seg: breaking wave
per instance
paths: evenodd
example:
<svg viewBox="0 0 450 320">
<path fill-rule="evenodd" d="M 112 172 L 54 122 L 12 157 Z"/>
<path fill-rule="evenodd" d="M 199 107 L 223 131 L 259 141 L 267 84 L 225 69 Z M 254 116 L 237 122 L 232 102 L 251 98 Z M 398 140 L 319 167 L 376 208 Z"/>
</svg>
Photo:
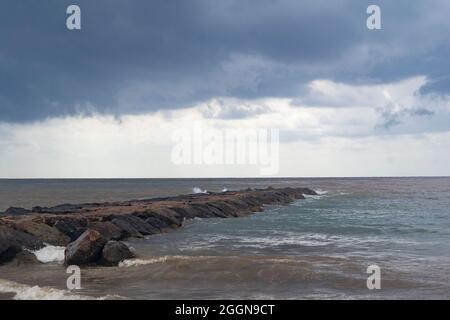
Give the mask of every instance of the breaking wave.
<svg viewBox="0 0 450 320">
<path fill-rule="evenodd" d="M 313 190 L 316 192 L 316 195 L 313 195 L 303 194 L 304 197 L 308 199 L 321 199 L 329 193 L 328 191 L 320 189 Z"/>
<path fill-rule="evenodd" d="M 64 261 L 64 257 L 65 247 L 64 247 L 48 245 L 36 251 L 31 251 L 36 257 L 39 261 L 45 263 L 56 262 L 61 263 Z"/>
<path fill-rule="evenodd" d="M 211 257 L 203 256 L 185 256 L 175 255 L 173 256 L 164 256 L 145 259 L 141 259 L 137 258 L 133 259 L 128 259 L 123 261 L 119 263 L 119 267 L 129 267 L 145 265 L 153 264 L 158 263 L 164 263 L 170 261 L 190 260 L 194 259 L 198 260 L 199 259 L 207 259 Z"/>
<path fill-rule="evenodd" d="M 198 187 L 194 187 L 192 190 L 194 194 L 198 194 L 201 193 L 205 194 L 209 192 L 205 189 L 206 190 L 202 190 L 202 189 Z"/>
<path fill-rule="evenodd" d="M 31 286 L 7 280 L 0 279 L 0 293 L 13 293 L 14 295 L 12 299 L 17 300 L 99 300 L 120 299 L 120 296 L 113 295 L 109 295 L 97 298 L 85 295 L 81 295 L 73 294 L 68 290 L 64 290 L 47 287 Z"/>
</svg>

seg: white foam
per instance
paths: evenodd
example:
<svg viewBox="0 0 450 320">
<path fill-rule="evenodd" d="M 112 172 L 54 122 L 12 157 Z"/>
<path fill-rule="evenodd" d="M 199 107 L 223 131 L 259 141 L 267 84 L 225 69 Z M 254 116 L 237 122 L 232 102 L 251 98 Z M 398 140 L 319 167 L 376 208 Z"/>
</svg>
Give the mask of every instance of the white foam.
<svg viewBox="0 0 450 320">
<path fill-rule="evenodd" d="M 205 194 L 209 192 L 205 189 L 206 190 L 202 190 L 202 189 L 198 187 L 194 187 L 192 190 L 194 194 L 198 194 L 201 193 Z"/>
<path fill-rule="evenodd" d="M 159 257 L 161 258 L 145 259 L 128 259 L 123 261 L 119 263 L 119 267 L 129 267 L 145 265 L 157 263 L 165 262 L 167 261 L 167 257 Z"/>
<path fill-rule="evenodd" d="M 227 192 L 229 190 L 227 188 L 223 188 L 222 191 L 223 192 Z"/>
<path fill-rule="evenodd" d="M 317 192 L 316 193 L 316 195 L 312 195 L 304 194 L 302 195 L 306 198 L 315 199 L 322 199 L 326 194 L 327 196 L 328 192 L 329 191 L 318 189 L 313 191 Z"/>
<path fill-rule="evenodd" d="M 320 189 L 316 189 L 318 190 L 313 190 L 319 195 L 323 195 L 328 194 L 328 191 Z"/>
<path fill-rule="evenodd" d="M 168 261 L 187 260 L 200 259 L 204 259 L 209 257 L 203 256 L 187 256 L 175 255 L 173 256 L 165 256 L 157 257 L 146 259 L 138 259 L 140 258 L 128 259 L 123 261 L 119 263 L 119 267 L 129 267 L 145 265 L 160 263 L 164 263 Z"/>
<path fill-rule="evenodd" d="M 16 295 L 12 298 L 15 300 L 99 300 L 114 299 L 121 298 L 118 296 L 113 296 L 109 295 L 102 297 L 97 298 L 89 296 L 72 294 L 70 291 L 66 290 L 56 289 L 48 287 L 31 286 L 7 280 L 0 279 L 0 293 L 12 293 Z"/>
<path fill-rule="evenodd" d="M 322 199 L 323 197 L 323 195 L 308 195 L 304 194 L 304 197 L 308 199 Z"/>
<path fill-rule="evenodd" d="M 323 234 L 313 233 L 302 234 L 288 233 L 284 233 L 286 234 L 276 236 L 276 235 L 269 236 L 263 237 L 248 237 L 244 236 L 236 237 L 236 241 L 240 243 L 241 245 L 260 248 L 263 248 L 275 246 L 291 245 L 310 246 L 325 246 L 334 243 L 334 238 Z"/>
<path fill-rule="evenodd" d="M 55 262 L 61 263 L 64 261 L 64 257 L 65 247 L 46 245 L 46 246 L 38 250 L 34 251 L 32 251 L 40 262 L 46 263 Z"/>
</svg>

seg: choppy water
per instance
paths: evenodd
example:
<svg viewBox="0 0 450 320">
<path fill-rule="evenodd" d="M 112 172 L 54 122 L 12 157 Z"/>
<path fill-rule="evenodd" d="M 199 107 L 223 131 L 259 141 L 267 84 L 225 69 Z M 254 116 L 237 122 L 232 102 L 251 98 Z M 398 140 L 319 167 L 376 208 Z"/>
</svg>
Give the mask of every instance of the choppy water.
<svg viewBox="0 0 450 320">
<path fill-rule="evenodd" d="M 84 298 L 89 297 L 147 299 L 223 298 L 346 299 L 360 298 L 393 299 L 407 298 L 420 299 L 450 299 L 450 178 L 379 178 L 337 179 L 265 179 L 107 180 L 0 180 L 0 210 L 12 205 L 28 207 L 35 205 L 51 205 L 68 202 L 84 202 L 139 198 L 192 192 L 193 186 L 213 191 L 270 186 L 307 186 L 320 191 L 321 195 L 298 201 L 288 206 L 274 206 L 266 208 L 265 212 L 242 218 L 230 219 L 194 219 L 183 228 L 167 234 L 151 236 L 144 240 L 129 241 L 139 255 L 139 259 L 126 261 L 119 267 L 109 268 L 99 267 L 82 269 L 82 290 L 72 293 L 64 291 L 67 275 L 59 262 L 63 248 L 38 253 L 41 260 L 51 261 L 39 266 L 0 266 L 0 293 L 11 292 L 18 298 Z M 374 264 L 381 268 L 381 290 L 368 290 L 366 286 L 366 267 Z"/>
</svg>

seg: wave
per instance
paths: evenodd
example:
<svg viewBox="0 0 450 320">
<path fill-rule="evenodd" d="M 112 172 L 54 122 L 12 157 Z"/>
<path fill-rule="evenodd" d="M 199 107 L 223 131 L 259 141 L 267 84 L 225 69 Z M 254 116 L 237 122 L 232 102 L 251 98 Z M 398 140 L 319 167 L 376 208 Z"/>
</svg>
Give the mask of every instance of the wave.
<svg viewBox="0 0 450 320">
<path fill-rule="evenodd" d="M 119 267 L 129 267 L 145 265 L 156 263 L 160 263 L 165 262 L 167 261 L 167 257 L 159 257 L 161 258 L 145 259 L 137 259 L 139 258 L 132 259 L 128 259 L 123 261 L 119 263 Z"/>
<path fill-rule="evenodd" d="M 96 298 L 91 296 L 74 294 L 67 290 L 58 289 L 47 287 L 31 286 L 19 283 L 13 281 L 0 279 L 0 293 L 12 293 L 16 295 L 11 299 L 18 300 L 99 300 L 122 299 L 122 297 L 115 295 L 108 295 Z"/>
<path fill-rule="evenodd" d="M 319 200 L 317 199 L 322 199 L 323 197 L 323 195 L 310 195 L 304 194 L 303 196 L 307 199 L 315 199 Z"/>
<path fill-rule="evenodd" d="M 194 187 L 192 190 L 194 194 L 198 194 L 201 193 L 205 194 L 209 192 L 205 189 L 206 190 L 202 190 L 202 189 L 198 187 Z"/>
<path fill-rule="evenodd" d="M 226 260 L 231 260 L 236 261 L 240 259 L 243 260 L 263 260 L 269 262 L 279 263 L 296 261 L 298 260 L 287 258 L 280 258 L 265 256 L 252 257 L 240 256 L 206 256 L 202 255 L 200 256 L 178 255 L 174 255 L 172 256 L 164 256 L 149 258 L 141 259 L 137 258 L 125 260 L 119 263 L 119 267 L 131 267 L 147 265 L 160 263 L 164 263 L 178 261 L 196 261 L 215 260 L 219 261 Z"/>
<path fill-rule="evenodd" d="M 46 246 L 40 249 L 35 251 L 31 251 L 36 257 L 40 262 L 46 263 L 55 262 L 61 263 L 64 261 L 65 255 L 64 257 L 65 247 L 46 245 Z"/>
<path fill-rule="evenodd" d="M 166 256 L 156 257 L 145 259 L 133 258 L 135 259 L 128 259 L 123 261 L 119 263 L 119 267 L 129 267 L 145 265 L 153 264 L 158 263 L 164 263 L 170 261 L 190 260 L 197 259 L 195 260 L 202 259 L 207 259 L 212 257 L 204 256 L 187 256 L 175 255 L 173 256 Z"/>
</svg>

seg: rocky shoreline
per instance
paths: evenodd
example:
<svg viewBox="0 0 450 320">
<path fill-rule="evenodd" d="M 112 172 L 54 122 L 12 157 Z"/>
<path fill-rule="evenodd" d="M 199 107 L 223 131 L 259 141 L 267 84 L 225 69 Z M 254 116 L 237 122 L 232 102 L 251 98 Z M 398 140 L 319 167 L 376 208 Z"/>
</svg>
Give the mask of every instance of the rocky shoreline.
<svg viewBox="0 0 450 320">
<path fill-rule="evenodd" d="M 50 207 L 35 207 L 29 210 L 22 208 L 10 208 L 0 215 L 0 264 L 9 262 L 32 250 L 38 250 L 47 244 L 66 247 L 65 256 L 65 264 L 86 265 L 96 264 L 108 266 L 116 265 L 121 261 L 134 256 L 127 246 L 119 241 L 131 238 L 141 238 L 145 236 L 164 232 L 181 227 L 185 220 L 196 218 L 224 218 L 241 217 L 263 210 L 264 205 L 287 204 L 298 199 L 303 199 L 305 195 L 316 195 L 316 191 L 306 188 L 269 188 L 263 189 L 250 189 L 217 193 L 193 194 L 143 200 L 81 204 L 76 205 L 66 204 Z"/>
</svg>

